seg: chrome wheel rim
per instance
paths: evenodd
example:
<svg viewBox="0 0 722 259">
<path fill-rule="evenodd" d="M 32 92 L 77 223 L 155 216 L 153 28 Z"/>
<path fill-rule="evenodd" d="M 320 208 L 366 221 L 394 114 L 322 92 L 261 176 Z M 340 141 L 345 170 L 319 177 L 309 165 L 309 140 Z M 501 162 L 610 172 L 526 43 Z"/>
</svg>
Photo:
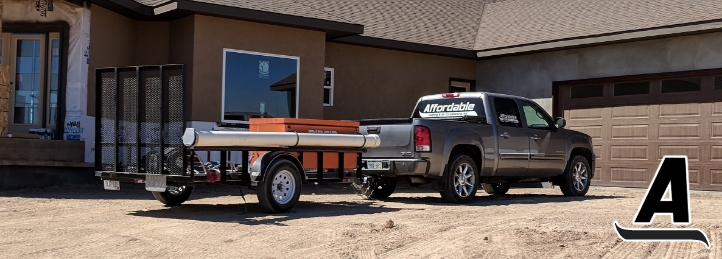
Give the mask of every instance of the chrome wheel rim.
<svg viewBox="0 0 722 259">
<path fill-rule="evenodd" d="M 295 183 L 295 179 L 293 175 L 290 171 L 286 170 L 282 170 L 276 174 L 273 180 L 271 189 L 273 198 L 280 204 L 287 204 L 292 198 L 296 188 Z"/>
<path fill-rule="evenodd" d="M 454 174 L 454 187 L 458 196 L 462 197 L 466 197 L 470 196 L 473 190 L 475 183 L 475 176 L 473 167 L 467 163 L 462 163 L 455 169 Z"/>
<path fill-rule="evenodd" d="M 176 187 L 172 186 L 168 186 L 167 189 L 168 193 L 172 194 L 173 195 L 178 195 L 182 194 L 185 190 L 185 186 Z"/>
<path fill-rule="evenodd" d="M 588 173 L 587 166 L 582 162 L 577 162 L 574 167 L 573 172 L 573 178 L 574 186 L 575 190 L 579 192 L 584 191 L 587 185 L 588 181 Z"/>
</svg>

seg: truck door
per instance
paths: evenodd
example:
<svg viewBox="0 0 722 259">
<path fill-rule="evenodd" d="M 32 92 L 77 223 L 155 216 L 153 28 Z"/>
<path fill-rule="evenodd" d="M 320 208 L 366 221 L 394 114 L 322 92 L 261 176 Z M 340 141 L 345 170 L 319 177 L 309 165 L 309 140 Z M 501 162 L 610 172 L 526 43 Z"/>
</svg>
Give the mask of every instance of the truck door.
<svg viewBox="0 0 722 259">
<path fill-rule="evenodd" d="M 517 103 L 514 99 L 499 97 L 494 97 L 493 100 L 497 125 L 498 153 L 499 160 L 495 176 L 526 176 L 529 164 L 529 139 L 528 130 L 523 127 L 519 107 Z"/>
<path fill-rule="evenodd" d="M 562 133 L 557 131 L 552 119 L 541 107 L 532 102 L 521 100 L 523 114 L 526 126 L 528 128 L 530 145 L 530 163 L 528 171 L 528 176 L 552 176 L 562 174 L 565 166 L 565 156 L 566 144 L 565 139 Z"/>
</svg>

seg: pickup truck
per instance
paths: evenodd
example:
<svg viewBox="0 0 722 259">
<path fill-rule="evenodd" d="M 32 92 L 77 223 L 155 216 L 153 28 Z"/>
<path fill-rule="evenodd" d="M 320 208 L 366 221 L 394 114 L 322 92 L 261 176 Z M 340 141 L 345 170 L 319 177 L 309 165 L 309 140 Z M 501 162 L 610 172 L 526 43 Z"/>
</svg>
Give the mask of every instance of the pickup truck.
<svg viewBox="0 0 722 259">
<path fill-rule="evenodd" d="M 425 96 L 419 99 L 410 118 L 361 120 L 360 134 L 379 134 L 382 144 L 364 154 L 362 164 L 362 176 L 355 188 L 368 198 L 382 199 L 391 195 L 399 182 L 406 182 L 413 186 L 431 184 L 434 190 L 438 190 L 445 202 L 466 203 L 473 199 L 479 187 L 489 194 L 502 195 L 508 191 L 513 182 L 550 182 L 559 187 L 565 196 L 582 196 L 586 194 L 594 174 L 594 156 L 591 136 L 565 128 L 566 121 L 562 118 L 554 119 L 534 101 L 522 97 L 490 93 L 476 92 L 472 93 L 448 93 Z"/>
</svg>

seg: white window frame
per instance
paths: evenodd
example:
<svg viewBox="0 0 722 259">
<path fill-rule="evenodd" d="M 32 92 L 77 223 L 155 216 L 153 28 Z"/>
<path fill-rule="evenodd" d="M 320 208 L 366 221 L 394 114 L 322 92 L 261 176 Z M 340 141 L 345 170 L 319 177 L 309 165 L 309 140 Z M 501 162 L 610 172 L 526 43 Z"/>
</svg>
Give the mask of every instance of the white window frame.
<svg viewBox="0 0 722 259">
<path fill-rule="evenodd" d="M 325 76 L 325 72 L 329 71 L 331 75 L 330 82 L 330 86 L 325 86 L 324 84 L 324 92 L 325 90 L 326 89 L 330 89 L 329 92 L 329 103 L 323 103 L 324 106 L 333 106 L 334 94 L 334 76 L 335 78 L 334 72 L 334 68 L 325 67 L 324 70 L 324 78 Z"/>
<path fill-rule="evenodd" d="M 221 99 L 222 103 L 221 110 L 221 123 L 240 123 L 247 124 L 249 121 L 227 120 L 224 119 L 225 111 L 225 90 L 226 84 L 225 80 L 226 76 L 226 57 L 228 52 L 247 54 L 272 57 L 292 59 L 296 60 L 297 71 L 296 74 L 297 75 L 296 82 L 296 112 L 295 117 L 298 118 L 299 114 L 300 73 L 300 57 L 267 53 L 258 52 L 224 48 L 223 51 L 223 59 L 222 82 L 222 94 Z"/>
</svg>

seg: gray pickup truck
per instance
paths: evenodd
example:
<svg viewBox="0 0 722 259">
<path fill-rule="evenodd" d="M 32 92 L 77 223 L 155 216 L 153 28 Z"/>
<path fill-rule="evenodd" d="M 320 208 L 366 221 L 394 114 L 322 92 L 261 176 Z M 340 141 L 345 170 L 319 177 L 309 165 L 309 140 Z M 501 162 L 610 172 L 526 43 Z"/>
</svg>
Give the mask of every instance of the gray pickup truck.
<svg viewBox="0 0 722 259">
<path fill-rule="evenodd" d="M 473 199 L 479 186 L 489 194 L 505 194 L 513 182 L 551 182 L 559 187 L 565 196 L 582 196 L 586 194 L 594 174 L 594 156 L 591 137 L 583 133 L 563 128 L 567 122 L 562 118 L 553 119 L 534 101 L 516 96 L 478 92 L 474 93 L 450 93 L 425 96 L 419 99 L 410 118 L 361 120 L 361 134 L 379 134 L 382 144 L 364 154 L 362 176 L 355 188 L 367 197 L 380 199 L 388 197 L 394 192 L 397 183 L 406 182 L 413 186 L 431 184 L 434 190 L 438 190 L 446 202 L 465 203 Z"/>
</svg>

